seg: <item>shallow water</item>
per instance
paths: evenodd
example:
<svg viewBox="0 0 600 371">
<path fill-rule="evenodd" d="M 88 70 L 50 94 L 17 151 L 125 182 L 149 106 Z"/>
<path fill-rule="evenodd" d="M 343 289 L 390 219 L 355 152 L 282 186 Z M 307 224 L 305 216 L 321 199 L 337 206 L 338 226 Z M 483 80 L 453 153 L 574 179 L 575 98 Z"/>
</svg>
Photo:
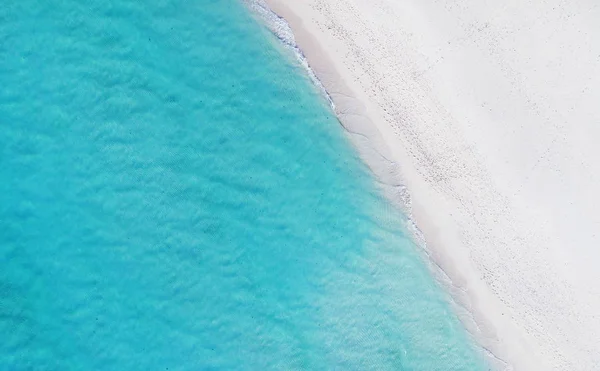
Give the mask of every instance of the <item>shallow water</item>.
<svg viewBox="0 0 600 371">
<path fill-rule="evenodd" d="M 10 1 L 0 8 L 0 294 L 0 370 L 271 370 L 317 369 L 482 370 L 481 362 L 418 251 L 402 229 L 402 216 L 380 196 L 369 173 L 358 159 L 327 104 L 296 61 L 239 1 L 86 1 Z"/>
</svg>

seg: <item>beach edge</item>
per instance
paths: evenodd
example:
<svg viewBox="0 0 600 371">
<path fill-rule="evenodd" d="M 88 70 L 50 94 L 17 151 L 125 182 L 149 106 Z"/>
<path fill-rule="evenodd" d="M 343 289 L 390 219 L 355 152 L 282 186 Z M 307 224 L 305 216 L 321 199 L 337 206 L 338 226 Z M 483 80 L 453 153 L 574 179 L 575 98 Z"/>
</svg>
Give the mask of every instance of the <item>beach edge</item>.
<svg viewBox="0 0 600 371">
<path fill-rule="evenodd" d="M 433 275 L 449 295 L 455 313 L 473 340 L 493 369 L 502 370 L 531 370 L 543 368 L 527 336 L 504 316 L 505 307 L 493 294 L 480 278 L 468 256 L 468 251 L 462 247 L 447 209 L 440 212 L 443 201 L 417 172 L 409 154 L 402 148 L 395 147 L 393 128 L 389 127 L 380 110 L 357 85 L 352 82 L 353 77 L 335 57 L 335 45 L 331 45 L 319 38 L 318 29 L 304 20 L 311 16 L 295 9 L 285 0 L 263 0 L 268 8 L 287 23 L 293 32 L 296 44 L 332 104 L 334 112 L 364 161 L 374 174 L 385 194 L 408 218 L 408 228 L 417 245 L 423 248 Z"/>
</svg>

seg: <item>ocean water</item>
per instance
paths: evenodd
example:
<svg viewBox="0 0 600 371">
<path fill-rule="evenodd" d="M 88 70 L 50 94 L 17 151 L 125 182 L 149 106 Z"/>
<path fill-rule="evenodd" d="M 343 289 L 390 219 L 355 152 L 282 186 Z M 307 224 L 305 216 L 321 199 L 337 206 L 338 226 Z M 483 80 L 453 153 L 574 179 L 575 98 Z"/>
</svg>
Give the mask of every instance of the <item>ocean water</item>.
<svg viewBox="0 0 600 371">
<path fill-rule="evenodd" d="M 449 306 L 447 297 L 434 281 L 419 250 L 403 230 L 403 217 L 381 196 L 366 166 L 361 163 L 327 104 L 295 58 L 238 0 L 58 1 L 7 0 L 0 8 L 0 370 L 482 370 L 486 366 Z"/>
</svg>

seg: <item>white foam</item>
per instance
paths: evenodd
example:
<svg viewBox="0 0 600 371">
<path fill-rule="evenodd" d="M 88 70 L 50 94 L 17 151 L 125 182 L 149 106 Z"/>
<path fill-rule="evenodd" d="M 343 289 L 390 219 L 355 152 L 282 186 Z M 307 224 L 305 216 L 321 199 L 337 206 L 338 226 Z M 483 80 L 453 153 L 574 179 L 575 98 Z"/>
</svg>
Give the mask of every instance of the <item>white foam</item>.
<svg viewBox="0 0 600 371">
<path fill-rule="evenodd" d="M 322 83 L 311 68 L 306 57 L 296 42 L 294 34 L 288 22 L 271 10 L 263 0 L 243 0 L 252 11 L 261 18 L 263 22 L 274 35 L 280 40 L 283 45 L 292 51 L 312 81 L 334 110 L 335 110 L 335 104 Z"/>
</svg>

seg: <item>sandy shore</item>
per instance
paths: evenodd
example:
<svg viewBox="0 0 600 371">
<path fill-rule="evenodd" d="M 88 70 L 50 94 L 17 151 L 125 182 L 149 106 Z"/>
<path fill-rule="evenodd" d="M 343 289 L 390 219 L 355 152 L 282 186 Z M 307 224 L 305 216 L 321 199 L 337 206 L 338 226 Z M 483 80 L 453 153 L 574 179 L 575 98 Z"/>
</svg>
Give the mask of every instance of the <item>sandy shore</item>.
<svg viewBox="0 0 600 371">
<path fill-rule="evenodd" d="M 600 370 L 600 270 L 595 267 L 600 258 L 600 148 L 600 69 L 600 8 L 582 0 L 568 3 L 558 0 L 520 2 L 351 0 L 268 0 L 269 7 L 287 20 L 304 55 L 334 101 L 339 118 L 350 133 L 392 197 L 403 197 L 403 183 L 411 196 L 410 211 L 424 238 L 433 262 L 440 267 L 456 302 L 467 310 L 457 310 L 468 329 L 488 353 L 498 368 L 521 370 Z"/>
</svg>

